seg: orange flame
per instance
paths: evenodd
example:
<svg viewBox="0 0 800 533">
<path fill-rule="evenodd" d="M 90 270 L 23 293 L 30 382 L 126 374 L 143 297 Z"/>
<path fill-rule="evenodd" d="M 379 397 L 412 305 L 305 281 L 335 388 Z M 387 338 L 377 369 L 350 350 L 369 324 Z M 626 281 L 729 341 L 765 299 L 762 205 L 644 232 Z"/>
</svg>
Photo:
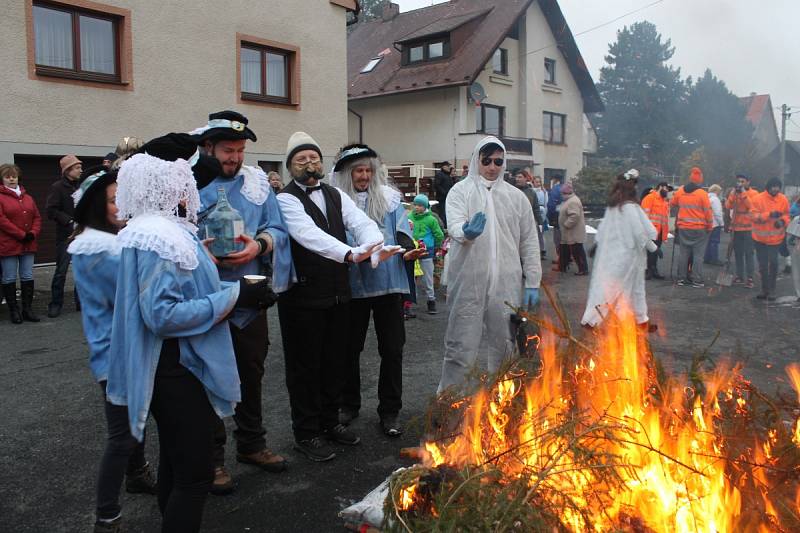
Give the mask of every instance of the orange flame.
<svg viewBox="0 0 800 533">
<path fill-rule="evenodd" d="M 572 531 L 612 531 L 632 508 L 653 531 L 675 532 L 688 531 L 719 532 L 736 531 L 736 519 L 742 512 L 741 492 L 726 475 L 722 452 L 726 444 L 715 428 L 715 417 L 720 416 L 720 397 L 743 409 L 747 406 L 744 398 L 734 398 L 734 382 L 739 368 L 719 367 L 706 381 L 703 395 L 674 378 L 659 390 L 660 402 L 653 401 L 654 380 L 651 356 L 638 330 L 632 313 L 623 312 L 609 322 L 600 333 L 597 353 L 578 362 L 566 375 L 557 354 L 557 339 L 545 332 L 540 339 L 541 374 L 534 379 L 508 375 L 498 381 L 490 391 L 480 391 L 466 404 L 461 434 L 447 441 L 426 443 L 426 466 L 480 466 L 491 462 L 509 477 L 525 476 L 531 488 L 545 483 L 588 511 L 581 514 L 564 505 L 561 522 Z M 553 434 L 569 412 L 588 413 L 584 425 L 600 424 L 613 438 L 594 437 L 599 450 L 616 459 L 624 488 L 620 491 L 604 485 L 594 469 L 574 466 L 581 462 L 570 449 L 571 437 Z M 511 402 L 521 394 L 526 408 L 522 417 L 511 424 Z M 769 440 L 755 450 L 765 460 L 771 454 Z M 800 395 L 800 364 L 791 373 Z M 768 513 L 774 512 L 766 492 L 762 492 Z M 689 411 L 684 408 L 687 398 L 692 399 Z M 595 493 L 607 494 L 601 503 Z M 504 452 L 512 448 L 518 451 L 512 455 Z M 576 428 L 577 435 L 586 428 Z"/>
</svg>

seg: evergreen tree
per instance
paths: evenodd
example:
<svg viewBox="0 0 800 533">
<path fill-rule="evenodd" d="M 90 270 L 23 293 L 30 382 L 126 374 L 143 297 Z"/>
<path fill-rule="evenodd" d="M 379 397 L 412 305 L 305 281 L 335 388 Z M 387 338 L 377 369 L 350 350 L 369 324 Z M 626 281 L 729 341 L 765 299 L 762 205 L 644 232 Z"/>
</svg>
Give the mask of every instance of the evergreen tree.
<svg viewBox="0 0 800 533">
<path fill-rule="evenodd" d="M 715 77 L 709 69 L 691 86 L 683 113 L 685 139 L 695 148 L 694 159 L 702 159 L 700 165 L 708 179 L 718 182 L 732 184 L 735 173 L 753 166 L 754 152 L 752 141 L 753 128 L 746 118 L 746 109 L 735 95 L 729 91 L 724 82 Z M 692 162 L 686 161 L 682 166 L 686 168 Z"/>
<path fill-rule="evenodd" d="M 598 89 L 607 109 L 600 114 L 597 126 L 600 143 L 600 155 L 630 158 L 644 165 L 659 167 L 669 173 L 676 172 L 687 151 L 681 133 L 681 124 L 679 112 L 687 97 L 687 83 L 681 80 L 680 70 L 667 64 L 675 50 L 669 39 L 663 41 L 654 24 L 643 20 L 617 32 L 617 41 L 609 45 L 609 53 L 605 59 L 607 65 L 601 69 Z"/>
<path fill-rule="evenodd" d="M 384 4 L 385 4 L 390 0 L 359 0 L 359 4 L 361 8 L 361 11 L 359 15 L 359 22 L 365 22 L 376 19 L 381 17 Z"/>
</svg>

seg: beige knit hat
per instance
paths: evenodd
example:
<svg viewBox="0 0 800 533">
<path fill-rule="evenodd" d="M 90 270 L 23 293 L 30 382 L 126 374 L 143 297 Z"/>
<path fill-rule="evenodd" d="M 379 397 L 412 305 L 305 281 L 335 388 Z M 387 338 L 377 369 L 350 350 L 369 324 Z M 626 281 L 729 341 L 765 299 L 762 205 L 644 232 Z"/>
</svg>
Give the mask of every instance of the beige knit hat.
<svg viewBox="0 0 800 533">
<path fill-rule="evenodd" d="M 311 136 L 304 132 L 299 131 L 292 134 L 287 145 L 287 154 L 286 163 L 288 167 L 292 158 L 297 152 L 305 150 L 313 150 L 317 152 L 322 159 L 321 148 Z"/>
<path fill-rule="evenodd" d="M 70 154 L 61 158 L 59 162 L 61 168 L 61 172 L 62 176 L 72 167 L 78 164 L 83 164 L 74 154 Z"/>
</svg>

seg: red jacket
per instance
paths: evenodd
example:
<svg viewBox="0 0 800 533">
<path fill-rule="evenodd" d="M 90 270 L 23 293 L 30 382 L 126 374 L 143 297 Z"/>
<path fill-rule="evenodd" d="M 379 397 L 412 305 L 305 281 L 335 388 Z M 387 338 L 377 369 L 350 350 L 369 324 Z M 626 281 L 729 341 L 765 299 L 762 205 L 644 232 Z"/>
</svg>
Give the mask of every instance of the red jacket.
<svg viewBox="0 0 800 533">
<path fill-rule="evenodd" d="M 37 252 L 37 243 L 41 227 L 41 216 L 33 198 L 27 194 L 21 185 L 20 189 L 22 194 L 18 197 L 15 192 L 0 184 L 0 258 Z M 21 242 L 27 232 L 32 232 L 35 237 L 31 242 Z"/>
</svg>

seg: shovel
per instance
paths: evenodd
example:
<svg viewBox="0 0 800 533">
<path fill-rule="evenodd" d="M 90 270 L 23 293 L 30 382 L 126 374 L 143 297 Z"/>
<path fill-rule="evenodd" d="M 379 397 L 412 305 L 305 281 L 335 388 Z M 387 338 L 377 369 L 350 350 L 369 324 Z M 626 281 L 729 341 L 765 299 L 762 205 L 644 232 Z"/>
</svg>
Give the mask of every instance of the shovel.
<svg viewBox="0 0 800 533">
<path fill-rule="evenodd" d="M 730 272 L 731 262 L 731 257 L 733 249 L 733 240 L 732 237 L 727 247 L 726 256 L 726 260 L 716 279 L 716 284 L 720 286 L 729 287 L 733 285 L 734 274 Z"/>
</svg>

